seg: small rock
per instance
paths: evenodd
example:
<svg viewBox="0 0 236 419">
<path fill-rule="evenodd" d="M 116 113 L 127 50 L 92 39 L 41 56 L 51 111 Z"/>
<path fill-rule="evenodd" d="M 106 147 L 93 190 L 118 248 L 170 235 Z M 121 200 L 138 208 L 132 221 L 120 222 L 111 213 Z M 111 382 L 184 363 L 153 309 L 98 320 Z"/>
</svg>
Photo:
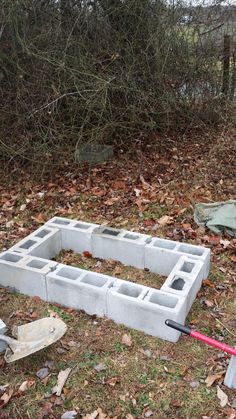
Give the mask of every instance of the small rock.
<svg viewBox="0 0 236 419">
<path fill-rule="evenodd" d="M 145 350 L 144 353 L 146 356 L 150 358 L 152 356 L 152 352 L 149 350 Z"/>
<path fill-rule="evenodd" d="M 190 387 L 195 390 L 199 387 L 200 384 L 199 381 L 193 381 L 191 382 L 190 383 Z"/>
<path fill-rule="evenodd" d="M 53 369 L 54 363 L 54 361 L 50 360 L 48 361 L 46 361 L 44 365 L 46 365 L 44 366 L 50 369 L 50 370 Z"/>
<path fill-rule="evenodd" d="M 97 365 L 93 368 L 98 372 L 100 372 L 106 370 L 106 368 L 105 364 L 101 363 Z"/>
<path fill-rule="evenodd" d="M 172 359 L 167 355 L 160 355 L 160 360 L 163 361 L 169 361 Z"/>
<path fill-rule="evenodd" d="M 46 368 L 41 368 L 41 369 L 37 371 L 36 376 L 41 380 L 48 376 L 49 372 L 49 369 L 45 367 Z"/>
<path fill-rule="evenodd" d="M 231 405 L 233 408 L 236 408 L 236 398 L 234 398 Z"/>
<path fill-rule="evenodd" d="M 145 418 L 149 418 L 149 417 L 153 416 L 153 411 L 151 410 L 147 410 L 144 415 Z"/>
<path fill-rule="evenodd" d="M 61 417 L 61 419 L 73 419 L 77 417 L 78 415 L 78 413 L 74 410 L 70 411 L 68 411 L 64 413 Z"/>
</svg>

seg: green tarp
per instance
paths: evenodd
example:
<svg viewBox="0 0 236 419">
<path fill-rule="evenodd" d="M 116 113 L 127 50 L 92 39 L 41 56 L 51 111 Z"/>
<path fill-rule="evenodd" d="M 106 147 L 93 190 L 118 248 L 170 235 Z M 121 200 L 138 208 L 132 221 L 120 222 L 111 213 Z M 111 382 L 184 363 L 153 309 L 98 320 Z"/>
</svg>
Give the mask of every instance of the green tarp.
<svg viewBox="0 0 236 419">
<path fill-rule="evenodd" d="M 199 225 L 203 225 L 208 227 L 212 231 L 217 234 L 222 234 L 220 233 L 226 232 L 231 235 L 236 237 L 236 200 L 228 200 L 230 201 L 220 202 L 209 204 L 200 203 L 195 206 L 195 211 L 194 216 L 195 222 Z"/>
</svg>

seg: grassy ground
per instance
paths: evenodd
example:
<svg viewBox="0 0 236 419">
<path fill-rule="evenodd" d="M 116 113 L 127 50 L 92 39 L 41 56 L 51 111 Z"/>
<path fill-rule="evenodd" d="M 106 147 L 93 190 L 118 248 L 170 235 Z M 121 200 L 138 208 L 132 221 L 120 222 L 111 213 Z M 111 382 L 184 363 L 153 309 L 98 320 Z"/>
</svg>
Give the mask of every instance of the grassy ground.
<svg viewBox="0 0 236 419">
<path fill-rule="evenodd" d="M 0 411 L 0 418 L 60 418 L 63 413 L 72 410 L 77 411 L 78 417 L 93 418 L 205 418 L 236 418 L 235 400 L 236 393 L 223 385 L 224 374 L 229 357 L 187 337 L 182 337 L 176 345 L 115 324 L 109 320 L 89 316 L 84 313 L 45 303 L 37 298 L 29 298 L 0 288 L 0 316 L 10 328 L 14 324 L 21 324 L 48 315 L 59 316 L 68 324 L 68 331 L 60 342 L 36 354 L 9 365 L 0 356 L 0 405 L 6 402 Z M 211 271 L 200 292 L 186 321 L 201 331 L 232 345 L 236 345 L 236 290 L 235 253 L 236 241 L 228 237 L 219 238 L 193 223 L 193 209 L 195 203 L 231 199 L 235 191 L 235 144 L 229 134 L 215 137 L 206 135 L 184 140 L 177 146 L 174 139 L 166 139 L 163 148 L 150 146 L 144 151 L 137 147 L 128 157 L 117 150 L 117 159 L 90 170 L 90 177 L 86 166 L 54 173 L 50 179 L 31 179 L 31 173 L 22 172 L 14 178 L 2 173 L 0 191 L 1 208 L 0 213 L 0 250 L 8 248 L 32 231 L 53 215 L 65 216 L 129 229 L 211 247 L 212 253 Z M 149 272 L 126 267 L 111 261 L 105 262 L 63 251 L 56 260 L 159 288 L 163 282 L 163 278 Z M 50 394 L 60 372 L 68 367 L 72 368 L 61 397 Z M 228 397 L 228 403 L 222 408 L 217 395 L 217 385 Z M 49 373 L 46 378 L 41 379 L 35 374 L 46 365 Z M 209 375 L 216 375 L 215 381 L 210 387 L 204 382 Z M 168 216 L 165 223 L 161 225 L 157 222 L 164 215 Z M 28 387 L 22 392 L 18 387 L 26 381 Z"/>
</svg>

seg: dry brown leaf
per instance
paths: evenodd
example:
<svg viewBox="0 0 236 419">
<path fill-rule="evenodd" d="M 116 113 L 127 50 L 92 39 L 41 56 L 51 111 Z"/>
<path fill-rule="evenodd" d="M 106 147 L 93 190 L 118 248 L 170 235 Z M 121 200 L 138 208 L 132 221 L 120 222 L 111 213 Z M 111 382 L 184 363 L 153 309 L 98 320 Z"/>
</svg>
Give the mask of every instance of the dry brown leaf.
<svg viewBox="0 0 236 419">
<path fill-rule="evenodd" d="M 228 401 L 228 397 L 222 390 L 218 385 L 217 388 L 217 396 L 220 401 L 220 405 L 221 407 L 225 407 L 227 405 Z"/>
<path fill-rule="evenodd" d="M 164 216 L 163 216 L 157 220 L 158 224 L 161 226 L 163 226 L 168 225 L 173 223 L 173 217 L 171 217 L 167 215 L 166 215 Z"/>
<path fill-rule="evenodd" d="M 134 416 L 130 414 L 127 414 L 126 417 L 126 419 L 134 419 Z"/>
<path fill-rule="evenodd" d="M 218 379 L 222 378 L 223 374 L 223 371 L 222 373 L 210 375 L 206 378 L 205 382 L 207 385 L 207 387 L 209 387 L 213 385 L 215 381 L 220 380 Z"/>
<path fill-rule="evenodd" d="M 231 256 L 230 259 L 231 261 L 236 262 L 236 254 L 235 254 Z"/>
<path fill-rule="evenodd" d="M 127 346 L 130 347 L 132 346 L 132 342 L 131 335 L 129 334 L 124 334 L 122 337 L 122 343 Z"/>
<path fill-rule="evenodd" d="M 4 393 L 1 397 L 0 400 L 4 403 L 0 403 L 0 405 L 1 407 L 7 405 L 11 398 L 14 392 L 14 390 L 13 389 L 9 389 L 9 391 Z"/>
<path fill-rule="evenodd" d="M 126 185 L 125 181 L 115 181 L 113 184 L 113 190 L 119 190 L 123 189 L 124 190 L 126 189 Z"/>
<path fill-rule="evenodd" d="M 61 393 L 66 381 L 67 380 L 69 375 L 72 370 L 71 368 L 67 368 L 66 370 L 63 370 L 59 372 L 57 380 L 57 385 L 52 389 L 52 393 L 58 395 L 56 396 L 61 396 Z"/>
</svg>

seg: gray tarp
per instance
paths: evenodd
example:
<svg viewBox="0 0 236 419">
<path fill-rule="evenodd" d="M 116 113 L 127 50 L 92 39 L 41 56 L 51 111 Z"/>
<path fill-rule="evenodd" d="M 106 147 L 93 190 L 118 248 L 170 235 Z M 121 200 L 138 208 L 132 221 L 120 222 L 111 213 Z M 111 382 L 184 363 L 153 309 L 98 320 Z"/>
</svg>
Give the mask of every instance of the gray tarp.
<svg viewBox="0 0 236 419">
<path fill-rule="evenodd" d="M 228 200 L 230 201 L 220 202 L 209 204 L 200 203 L 195 206 L 194 221 L 199 225 L 203 225 L 208 227 L 212 231 L 217 234 L 222 234 L 220 233 L 226 232 L 231 235 L 236 237 L 236 200 Z"/>
</svg>

